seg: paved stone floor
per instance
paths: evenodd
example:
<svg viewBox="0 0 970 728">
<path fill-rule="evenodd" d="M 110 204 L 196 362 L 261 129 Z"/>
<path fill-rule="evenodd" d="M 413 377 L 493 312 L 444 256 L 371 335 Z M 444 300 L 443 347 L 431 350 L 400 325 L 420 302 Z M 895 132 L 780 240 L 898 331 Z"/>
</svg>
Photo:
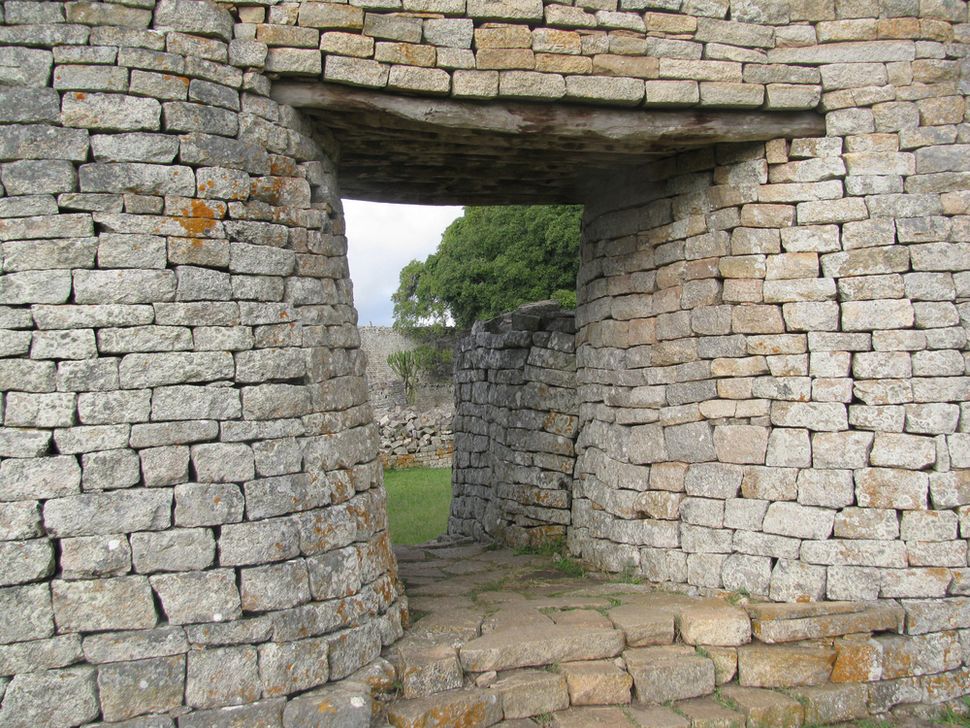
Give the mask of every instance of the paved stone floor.
<svg viewBox="0 0 970 728">
<path fill-rule="evenodd" d="M 578 573 L 578 564 L 555 555 L 525 554 L 478 544 L 440 542 L 395 549 L 411 609 L 411 624 L 403 638 L 385 652 L 384 675 L 392 684 L 379 723 L 405 728 L 504 726 L 511 728 L 583 728 L 597 726 L 631 728 L 791 728 L 847 723 L 863 728 L 932 725 L 930 709 L 918 706 L 876 720 L 870 717 L 865 683 L 829 684 L 832 658 L 814 644 L 762 645 L 757 636 L 767 639 L 789 630 L 844 623 L 846 630 L 896 631 L 898 607 L 889 606 L 757 605 L 740 595 L 700 596 L 663 591 L 623 577 Z M 744 674 L 738 681 L 739 653 Z"/>
</svg>

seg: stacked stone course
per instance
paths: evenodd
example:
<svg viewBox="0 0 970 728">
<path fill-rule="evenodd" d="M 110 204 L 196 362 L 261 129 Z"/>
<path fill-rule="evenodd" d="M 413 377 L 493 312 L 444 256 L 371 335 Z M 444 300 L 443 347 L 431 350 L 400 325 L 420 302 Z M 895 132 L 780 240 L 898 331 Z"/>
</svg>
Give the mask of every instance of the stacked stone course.
<svg viewBox="0 0 970 728">
<path fill-rule="evenodd" d="M 454 447 L 453 423 L 454 415 L 453 404 L 422 411 L 410 408 L 396 408 L 381 416 L 378 422 L 381 440 L 380 446 L 381 460 L 385 469 L 403 469 L 415 467 L 436 468 L 447 468 L 452 466 Z"/>
<path fill-rule="evenodd" d="M 553 302 L 526 305 L 510 314 L 475 324 L 470 334 L 460 341 L 455 366 L 455 455 L 452 504 L 448 534 L 488 538 L 513 546 L 537 546 L 564 538 L 570 523 L 570 493 L 574 466 L 578 403 L 575 385 L 575 360 L 572 312 L 563 311 Z"/>
<path fill-rule="evenodd" d="M 386 531 L 377 434 L 366 398 L 333 163 L 298 113 L 271 100 L 256 58 L 240 56 L 229 13 L 203 1 L 164 0 L 156 3 L 6 2 L 0 34 L 0 329 L 0 645 L 0 726 L 64 726 L 135 719 L 131 725 L 267 725 L 303 725 L 293 695 L 354 673 L 401 633 L 401 611 Z"/>
<path fill-rule="evenodd" d="M 882 77 L 866 65 L 852 83 L 855 98 L 873 94 L 873 105 L 828 113 L 829 137 L 714 148 L 681 156 L 628 176 L 624 201 L 614 190 L 589 206 L 577 318 L 581 418 L 572 539 L 577 552 L 614 571 L 631 564 L 652 579 L 745 590 L 781 601 L 951 598 L 956 610 L 967 592 L 968 421 L 967 331 L 968 267 L 966 199 L 960 171 L 941 171 L 935 160 L 945 156 L 953 169 L 957 147 L 937 145 L 962 134 L 963 105 L 955 78 L 902 86 L 858 86 Z M 957 116 L 941 111 L 940 99 L 959 99 Z M 823 104 L 846 98 L 836 89 L 823 96 Z"/>
<path fill-rule="evenodd" d="M 789 2 L 747 3 L 637 0 L 547 3 L 536 0 L 378 0 L 374 2 L 302 2 L 246 10 L 244 33 L 267 45 L 266 70 L 271 73 L 321 78 L 329 82 L 404 93 L 450 96 L 467 100 L 512 99 L 549 100 L 629 106 L 698 106 L 716 108 L 795 110 L 816 108 L 823 89 L 818 72 L 800 67 L 805 59 L 784 47 L 812 45 L 817 39 L 806 21 L 836 21 L 833 3 Z M 904 60 L 909 50 L 895 39 L 912 37 L 913 25 L 891 17 L 851 34 L 840 28 L 832 28 L 831 39 L 870 41 L 866 55 L 875 60 Z M 949 29 L 945 19 L 925 19 L 925 33 L 936 41 L 944 39 Z M 909 15 L 908 7 L 899 7 L 894 14 Z"/>
</svg>

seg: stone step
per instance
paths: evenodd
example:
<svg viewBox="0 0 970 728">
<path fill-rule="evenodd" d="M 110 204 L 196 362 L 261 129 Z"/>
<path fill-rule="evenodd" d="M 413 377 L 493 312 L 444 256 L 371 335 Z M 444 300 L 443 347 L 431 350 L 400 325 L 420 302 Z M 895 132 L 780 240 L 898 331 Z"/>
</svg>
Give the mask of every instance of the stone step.
<svg viewBox="0 0 970 728">
<path fill-rule="evenodd" d="M 426 697 L 445 691 L 462 687 L 464 676 L 458 657 L 456 649 L 446 642 L 434 642 L 418 639 L 408 636 L 392 649 L 388 655 L 397 672 L 401 687 L 401 695 L 406 699 Z"/>
<path fill-rule="evenodd" d="M 615 657 L 624 649 L 624 637 L 622 631 L 611 629 L 575 629 L 569 626 L 535 626 L 525 631 L 506 629 L 491 632 L 464 644 L 459 650 L 462 666 L 468 672 L 481 672 L 550 665 L 561 662 L 591 660 Z"/>
<path fill-rule="evenodd" d="M 866 684 L 827 685 L 789 689 L 789 694 L 803 706 L 806 725 L 828 725 L 862 720 L 869 717 L 869 691 Z"/>
<path fill-rule="evenodd" d="M 868 605 L 857 603 L 829 603 L 799 604 L 753 604 L 748 606 L 753 636 L 761 642 L 772 644 L 840 636 L 859 633 L 886 631 L 902 633 L 905 616 L 903 608 L 894 604 L 876 604 Z"/>
<path fill-rule="evenodd" d="M 677 617 L 677 623 L 682 641 L 692 645 L 737 646 L 751 642 L 751 622 L 747 612 L 720 599 L 707 599 L 687 606 L 680 610 Z"/>
<path fill-rule="evenodd" d="M 741 686 L 748 687 L 781 688 L 820 685 L 828 681 L 835 663 L 836 653 L 834 649 L 820 645 L 764 645 L 755 643 L 738 648 L 738 681 Z"/>
<path fill-rule="evenodd" d="M 526 718 L 554 712 L 569 707 L 570 703 L 565 676 L 544 670 L 520 670 L 505 673 L 494 683 L 490 686 L 490 690 L 500 695 L 506 719 Z"/>
<path fill-rule="evenodd" d="M 768 726 L 775 728 L 799 728 L 805 721 L 805 710 L 798 700 L 778 692 L 764 689 L 740 687 L 735 685 L 722 687 L 720 697 L 722 701 L 745 716 L 747 725 Z"/>
<path fill-rule="evenodd" d="M 627 647 L 642 647 L 667 644 L 673 643 L 675 634 L 674 615 L 670 610 L 657 607 L 646 607 L 635 604 L 617 606 L 607 612 L 615 627 L 623 631 L 626 639 Z"/>
<path fill-rule="evenodd" d="M 712 697 L 703 697 L 676 703 L 674 709 L 689 721 L 690 728 L 745 728 L 746 722 L 743 714 L 730 708 L 722 701 L 716 700 Z"/>
<path fill-rule="evenodd" d="M 605 705 L 617 705 L 630 703 L 633 678 L 613 660 L 598 660 L 596 661 L 572 662 L 560 664 L 560 673 L 564 676 L 568 691 L 570 704 L 574 706 Z"/>
<path fill-rule="evenodd" d="M 503 717 L 503 710 L 500 696 L 495 692 L 479 689 L 460 689 L 441 693 L 428 697 L 395 701 L 387 707 L 387 720 L 395 728 L 453 728 L 458 725 L 464 728 L 486 728 L 500 722 Z"/>
<path fill-rule="evenodd" d="M 715 691 L 715 669 L 713 661 L 695 652 L 693 648 L 682 645 L 665 646 L 627 649 L 622 654 L 634 683 L 636 701 L 643 703 L 663 703 L 708 695 Z"/>
<path fill-rule="evenodd" d="M 674 704 L 672 708 L 658 705 L 632 705 L 628 707 L 575 707 L 552 714 L 551 721 L 543 725 L 555 728 L 745 728 L 745 716 L 740 712 L 732 710 L 711 698 L 700 698 Z M 775 728 L 756 724 L 763 728 Z"/>
</svg>

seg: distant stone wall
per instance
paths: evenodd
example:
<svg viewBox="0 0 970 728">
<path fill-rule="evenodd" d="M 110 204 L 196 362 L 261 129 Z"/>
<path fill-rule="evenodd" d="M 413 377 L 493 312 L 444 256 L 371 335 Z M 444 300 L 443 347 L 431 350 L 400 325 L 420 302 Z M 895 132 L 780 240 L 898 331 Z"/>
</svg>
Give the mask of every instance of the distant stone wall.
<svg viewBox="0 0 970 728">
<path fill-rule="evenodd" d="M 570 522 L 570 500 L 578 410 L 575 375 L 573 312 L 562 311 L 554 302 L 527 305 L 510 314 L 474 326 L 471 333 L 459 343 L 455 372 L 456 393 L 455 441 L 456 445 L 452 508 L 449 524 L 449 534 L 492 538 L 509 545 L 535 545 L 565 536 Z"/>
<path fill-rule="evenodd" d="M 381 438 L 380 456 L 385 469 L 402 469 L 415 467 L 442 468 L 451 467 L 454 445 L 452 426 L 454 407 L 450 404 L 419 412 L 413 408 L 397 408 L 386 413 L 378 420 Z"/>
<path fill-rule="evenodd" d="M 368 388 L 371 404 L 378 416 L 388 413 L 396 408 L 407 408 L 403 382 L 387 363 L 387 357 L 396 352 L 415 349 L 421 342 L 389 326 L 364 326 L 359 328 L 362 349 L 366 356 Z M 417 385 L 414 409 L 420 412 L 445 405 L 450 406 L 453 398 L 453 390 L 450 378 L 432 379 L 425 377 Z"/>
</svg>

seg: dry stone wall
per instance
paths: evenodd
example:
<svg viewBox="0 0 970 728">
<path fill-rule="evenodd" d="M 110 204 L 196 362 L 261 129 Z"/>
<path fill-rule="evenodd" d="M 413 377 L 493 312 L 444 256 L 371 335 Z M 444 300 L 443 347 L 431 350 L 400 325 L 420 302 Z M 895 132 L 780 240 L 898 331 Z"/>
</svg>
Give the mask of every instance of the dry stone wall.
<svg viewBox="0 0 970 728">
<path fill-rule="evenodd" d="M 587 206 L 576 327 L 576 387 L 572 389 L 563 330 L 478 331 L 460 371 L 459 429 L 471 454 L 458 481 L 452 532 L 527 541 L 566 529 L 572 550 L 605 569 L 633 568 L 651 579 L 766 594 L 775 600 L 899 598 L 910 635 L 924 635 L 932 686 L 893 681 L 884 701 L 941 699 L 967 691 L 966 668 L 951 670 L 952 647 L 970 626 L 967 549 L 970 526 L 970 427 L 967 331 L 970 326 L 970 134 L 967 123 L 968 6 L 961 0 L 584 0 L 572 4 L 519 0 L 386 0 L 218 5 L 203 1 L 8 2 L 0 20 L 0 618 L 0 724 L 64 726 L 134 720 L 155 725 L 301 725 L 329 696 L 303 692 L 352 674 L 400 634 L 402 606 L 386 534 L 377 434 L 365 388 L 334 161 L 339 153 L 321 113 L 313 123 L 271 97 L 273 81 L 288 78 L 499 103 L 509 99 L 696 108 L 698 124 L 729 108 L 814 110 L 825 116 L 825 136 L 713 147 L 595 179 Z M 574 492 L 567 489 L 573 433 L 577 433 Z"/>
<path fill-rule="evenodd" d="M 378 418 L 398 408 L 408 407 L 402 380 L 387 363 L 387 357 L 395 352 L 416 349 L 422 342 L 389 326 L 359 326 L 360 348 L 366 356 L 366 374 L 368 381 L 369 401 Z M 414 408 L 420 412 L 450 404 L 454 401 L 450 371 L 446 374 L 420 372 L 416 386 Z M 451 348 L 451 336 L 447 335 L 442 341 L 433 340 L 434 346 Z"/>
<path fill-rule="evenodd" d="M 573 315 L 552 302 L 527 305 L 508 315 L 475 324 L 470 334 L 459 342 L 455 370 L 455 455 L 452 504 L 448 534 L 488 538 L 513 546 L 534 546 L 564 538 L 570 522 L 570 496 L 577 425 Z"/>
<path fill-rule="evenodd" d="M 868 86 L 881 75 L 859 56 L 860 66 L 840 63 L 838 72 L 858 104 L 828 113 L 828 137 L 715 148 L 685 155 L 631 175 L 588 207 L 576 326 L 581 418 L 571 538 L 575 550 L 610 570 L 632 565 L 653 580 L 744 590 L 784 601 L 901 598 L 914 625 L 935 598 L 950 597 L 945 624 L 968 626 L 957 614 L 966 607 L 970 437 L 967 338 L 970 309 L 970 233 L 962 146 L 964 109 L 952 60 L 913 61 L 906 86 Z M 915 70 L 923 66 L 936 68 L 932 79 Z M 826 99 L 849 98 L 834 90 Z"/>
<path fill-rule="evenodd" d="M 380 434 L 380 457 L 385 469 L 403 469 L 415 467 L 436 468 L 446 468 L 452 465 L 454 446 L 453 426 L 454 406 L 450 404 L 421 411 L 411 408 L 396 408 L 379 416 L 378 423 Z"/>
<path fill-rule="evenodd" d="M 802 65 L 822 59 L 816 41 L 881 41 L 860 52 L 875 62 L 908 60 L 911 48 L 894 40 L 920 34 L 916 1 L 842 3 L 840 18 L 832 1 L 622 0 L 553 3 L 540 0 L 369 0 L 361 3 L 317 2 L 289 3 L 248 11 L 249 33 L 269 46 L 265 70 L 277 74 L 322 78 L 328 82 L 403 93 L 450 96 L 468 100 L 517 99 L 602 103 L 625 106 L 689 106 L 783 110 L 814 109 L 823 91 L 818 73 Z M 948 41 L 954 3 L 930 3 L 922 32 L 935 41 Z M 884 22 L 839 24 L 842 17 L 854 20 L 884 13 Z M 826 56 L 826 64 L 852 55 L 853 48 L 845 46 Z M 810 23 L 822 21 L 832 24 L 820 39 Z"/>
<path fill-rule="evenodd" d="M 233 17 L 205 1 L 164 0 L 133 5 L 107 3 L 7 2 L 0 32 L 0 246 L 3 272 L 0 276 L 0 415 L 0 725 L 55 727 L 136 719 L 139 725 L 238 725 L 303 725 L 314 698 L 286 698 L 355 673 L 401 632 L 401 610 L 387 537 L 376 428 L 368 404 L 347 267 L 341 207 L 330 157 L 297 112 L 271 101 L 254 47 L 233 42 Z"/>
</svg>

